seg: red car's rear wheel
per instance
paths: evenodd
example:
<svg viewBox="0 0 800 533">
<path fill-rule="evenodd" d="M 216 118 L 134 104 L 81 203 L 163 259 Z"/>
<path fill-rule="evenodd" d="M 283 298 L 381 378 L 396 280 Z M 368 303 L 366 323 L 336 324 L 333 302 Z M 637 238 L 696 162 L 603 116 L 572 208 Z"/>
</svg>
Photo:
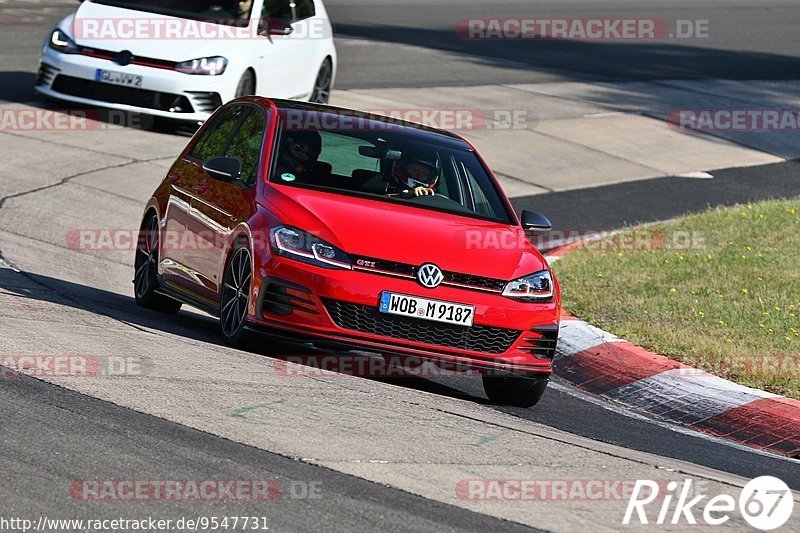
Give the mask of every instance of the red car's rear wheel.
<svg viewBox="0 0 800 533">
<path fill-rule="evenodd" d="M 159 243 L 160 235 L 157 215 L 152 213 L 145 218 L 140 231 L 134 264 L 134 294 L 137 305 L 164 313 L 173 314 L 177 313 L 182 306 L 181 302 L 157 293 L 158 285 L 157 273 L 159 258 Z"/>
</svg>

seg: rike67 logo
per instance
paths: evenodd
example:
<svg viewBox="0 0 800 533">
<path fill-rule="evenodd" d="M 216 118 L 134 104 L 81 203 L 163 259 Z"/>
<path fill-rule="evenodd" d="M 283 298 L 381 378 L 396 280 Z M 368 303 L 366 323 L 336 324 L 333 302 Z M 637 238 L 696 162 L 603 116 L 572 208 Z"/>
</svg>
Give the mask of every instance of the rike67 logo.
<svg viewBox="0 0 800 533">
<path fill-rule="evenodd" d="M 737 510 L 748 524 L 754 528 L 765 531 L 773 530 L 785 525 L 792 515 L 794 503 L 792 493 L 787 485 L 780 479 L 770 476 L 761 476 L 750 481 L 744 486 L 737 501 L 733 496 L 726 494 L 717 495 L 710 498 L 705 494 L 693 492 L 692 479 L 686 479 L 680 489 L 678 482 L 672 481 L 666 484 L 666 494 L 659 494 L 659 489 L 664 485 L 650 480 L 637 480 L 630 498 L 622 523 L 628 526 L 635 514 L 640 524 L 649 524 L 646 506 L 660 499 L 660 508 L 654 524 L 684 524 L 697 525 L 699 516 L 707 525 L 721 525 L 726 523 Z"/>
</svg>

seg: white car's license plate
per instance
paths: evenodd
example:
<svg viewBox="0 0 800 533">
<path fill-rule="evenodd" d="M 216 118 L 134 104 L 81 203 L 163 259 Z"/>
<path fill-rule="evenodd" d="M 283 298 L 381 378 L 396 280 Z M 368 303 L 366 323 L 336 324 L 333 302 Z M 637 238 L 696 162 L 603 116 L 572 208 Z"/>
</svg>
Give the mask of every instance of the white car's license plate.
<svg viewBox="0 0 800 533">
<path fill-rule="evenodd" d="M 142 76 L 100 69 L 96 69 L 95 80 L 100 82 L 131 87 L 141 87 L 143 79 Z"/>
<path fill-rule="evenodd" d="M 474 306 L 453 303 L 384 291 L 381 295 L 379 308 L 380 312 L 464 326 L 471 327 L 473 323 L 475 310 Z"/>
</svg>

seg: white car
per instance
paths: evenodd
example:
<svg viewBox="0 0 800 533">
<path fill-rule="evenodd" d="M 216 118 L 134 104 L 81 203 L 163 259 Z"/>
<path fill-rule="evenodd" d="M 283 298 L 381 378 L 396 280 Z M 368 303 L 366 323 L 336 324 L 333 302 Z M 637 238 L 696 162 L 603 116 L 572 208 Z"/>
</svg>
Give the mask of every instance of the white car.
<svg viewBox="0 0 800 533">
<path fill-rule="evenodd" d="M 335 79 L 337 62 L 331 26 L 322 0 L 85 0 L 75 12 L 63 19 L 47 38 L 42 51 L 35 90 L 46 98 L 188 121 L 202 122 L 221 105 L 239 96 L 256 95 L 327 103 Z"/>
</svg>

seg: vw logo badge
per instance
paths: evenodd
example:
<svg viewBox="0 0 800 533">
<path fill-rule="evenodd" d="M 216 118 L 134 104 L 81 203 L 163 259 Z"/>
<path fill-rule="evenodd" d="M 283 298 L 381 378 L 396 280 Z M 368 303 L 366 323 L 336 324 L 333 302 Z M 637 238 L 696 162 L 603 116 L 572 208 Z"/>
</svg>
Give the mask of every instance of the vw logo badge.
<svg viewBox="0 0 800 533">
<path fill-rule="evenodd" d="M 431 263 L 427 263 L 420 266 L 416 274 L 417 279 L 422 286 L 429 288 L 434 288 L 440 285 L 443 280 L 443 273 L 439 267 Z"/>
<path fill-rule="evenodd" d="M 125 50 L 118 53 L 114 60 L 114 61 L 121 66 L 126 66 L 132 63 L 134 56 L 129 50 Z"/>
</svg>

